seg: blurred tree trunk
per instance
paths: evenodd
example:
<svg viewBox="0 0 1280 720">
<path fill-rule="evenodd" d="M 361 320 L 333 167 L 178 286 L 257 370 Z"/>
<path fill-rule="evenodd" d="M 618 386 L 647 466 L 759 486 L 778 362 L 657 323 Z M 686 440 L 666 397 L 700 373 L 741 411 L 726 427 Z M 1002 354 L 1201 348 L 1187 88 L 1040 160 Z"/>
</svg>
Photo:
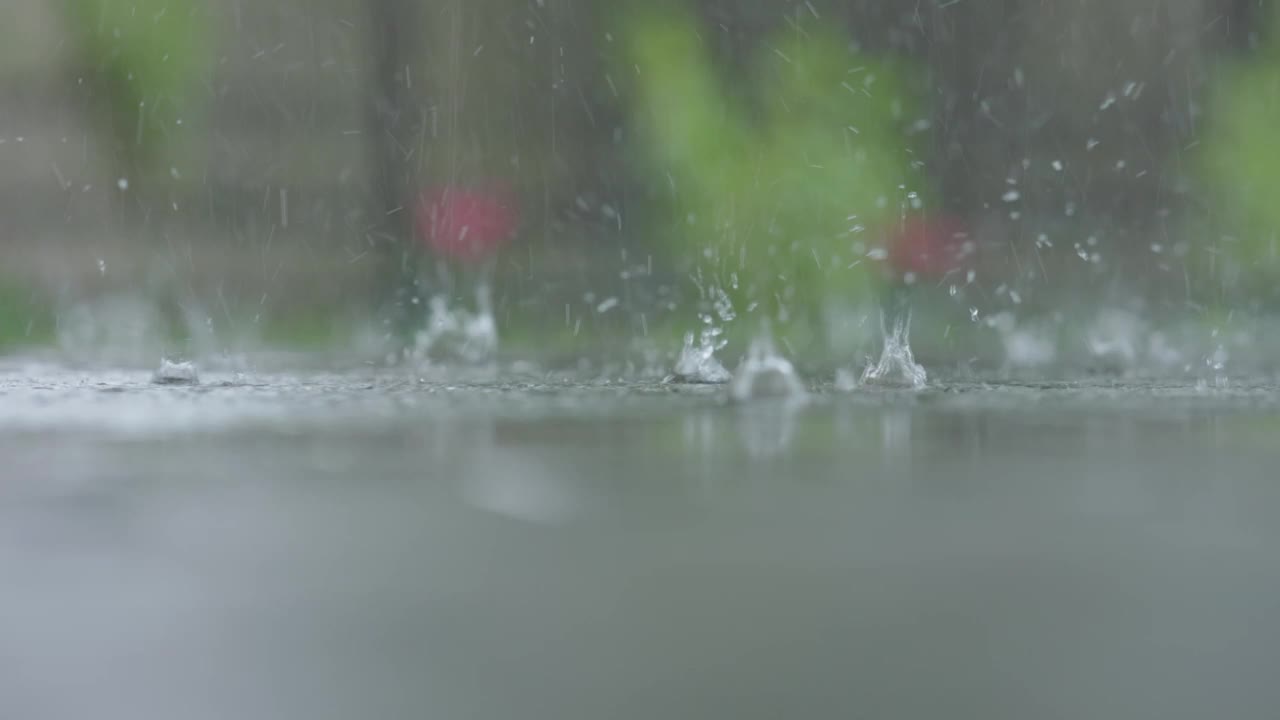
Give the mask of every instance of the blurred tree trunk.
<svg viewBox="0 0 1280 720">
<path fill-rule="evenodd" d="M 410 78 L 405 33 L 414 28 L 415 0 L 370 0 L 366 4 L 368 14 L 370 59 L 365 106 L 365 130 L 370 178 L 367 210 L 369 217 L 369 235 L 380 252 L 383 269 L 379 275 L 386 280 L 378 285 L 379 303 L 390 308 L 395 324 L 402 325 L 413 322 L 413 301 L 422 256 L 413 237 L 411 191 L 409 181 L 410 167 L 405 149 L 413 146 L 412 108 L 409 93 Z"/>
<path fill-rule="evenodd" d="M 1205 15 L 1207 23 L 1203 29 L 1206 44 L 1215 49 L 1222 49 L 1234 51 L 1253 51 L 1263 42 L 1268 20 L 1268 4 L 1259 0 L 1206 0 Z"/>
</svg>

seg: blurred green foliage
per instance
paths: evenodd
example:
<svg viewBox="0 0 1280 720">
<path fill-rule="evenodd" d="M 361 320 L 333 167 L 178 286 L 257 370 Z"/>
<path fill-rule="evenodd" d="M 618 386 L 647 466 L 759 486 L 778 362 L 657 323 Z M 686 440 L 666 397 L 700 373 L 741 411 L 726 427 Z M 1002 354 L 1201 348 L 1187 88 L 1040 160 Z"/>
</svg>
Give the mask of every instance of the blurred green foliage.
<svg viewBox="0 0 1280 720">
<path fill-rule="evenodd" d="M 884 246 L 886 233 L 906 211 L 922 207 L 927 195 L 915 167 L 910 128 L 925 129 L 918 107 L 920 75 L 905 63 L 866 55 L 830 25 L 788 25 L 764 42 L 746 69 L 748 91 L 731 93 L 692 17 L 677 6 L 659 3 L 628 18 L 628 48 L 636 85 L 633 107 L 644 127 L 646 159 L 657 183 L 670 189 L 655 232 L 666 238 L 677 260 L 697 278 L 706 312 L 766 318 L 791 332 L 820 331 L 825 307 L 846 307 L 868 300 L 877 280 L 867 253 Z"/>
<path fill-rule="evenodd" d="M 208 91 L 199 76 L 209 65 L 209 34 L 202 1 L 194 0 L 65 0 L 73 33 L 93 96 L 92 106 L 111 142 L 112 154 L 132 182 L 170 170 L 164 160 L 184 125 L 189 126 L 193 119 L 189 113 L 191 100 Z"/>
<path fill-rule="evenodd" d="M 1280 126 L 1280 43 L 1275 40 L 1280 30 L 1280 12 L 1272 11 L 1270 42 L 1251 55 L 1222 63 L 1210 102 L 1211 123 L 1203 139 L 1199 174 L 1223 230 L 1236 239 L 1226 247 L 1244 268 L 1246 284 L 1274 278 L 1280 264 L 1280 147 L 1275 138 Z"/>
<path fill-rule="evenodd" d="M 52 340 L 54 323 L 47 299 L 17 283 L 0 278 L 0 352 L 24 346 L 35 346 L 48 344 Z"/>
</svg>

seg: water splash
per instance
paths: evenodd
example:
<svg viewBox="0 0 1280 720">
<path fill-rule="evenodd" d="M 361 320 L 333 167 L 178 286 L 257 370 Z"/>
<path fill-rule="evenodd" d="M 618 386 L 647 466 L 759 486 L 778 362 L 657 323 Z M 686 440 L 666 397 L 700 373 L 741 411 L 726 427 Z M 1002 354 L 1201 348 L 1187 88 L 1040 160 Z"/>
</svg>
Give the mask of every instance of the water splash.
<svg viewBox="0 0 1280 720">
<path fill-rule="evenodd" d="M 733 322 L 737 315 L 731 300 L 725 291 L 719 287 L 715 287 L 712 291 L 713 307 L 717 315 L 723 323 Z"/>
<path fill-rule="evenodd" d="M 896 315 L 891 332 L 886 329 L 883 314 L 881 319 L 884 343 L 879 361 L 874 364 L 869 364 L 863 372 L 860 380 L 861 384 L 884 387 L 903 387 L 915 389 L 922 389 L 927 384 L 927 374 L 923 367 L 915 362 L 909 343 L 911 315 L 910 311 Z"/>
<path fill-rule="evenodd" d="M 715 384 L 728 382 L 731 378 L 730 374 L 715 356 L 715 352 L 724 347 L 726 341 L 722 338 L 722 329 L 712 326 L 703 329 L 696 345 L 693 331 L 685 334 L 683 347 L 674 368 L 673 379 L 681 382 Z"/>
<path fill-rule="evenodd" d="M 498 335 L 488 288 L 483 284 L 477 290 L 477 303 L 475 312 L 462 308 L 451 308 L 447 298 L 441 295 L 434 296 L 429 302 L 429 312 L 426 326 L 416 334 L 414 343 L 409 354 L 412 359 L 423 363 L 438 362 L 478 365 L 491 362 L 496 355 L 498 344 Z"/>
<path fill-rule="evenodd" d="M 182 361 L 172 361 L 163 357 L 159 367 L 152 376 L 152 383 L 162 385 L 195 385 L 199 384 L 198 370 L 194 363 Z"/>
<path fill-rule="evenodd" d="M 733 399 L 740 401 L 766 397 L 781 398 L 800 398 L 806 395 L 806 390 L 791 362 L 777 352 L 770 335 L 766 333 L 754 340 L 732 379 L 730 394 Z"/>
<path fill-rule="evenodd" d="M 1229 383 L 1226 371 L 1227 364 L 1230 358 L 1230 354 L 1222 343 L 1219 343 L 1216 348 L 1210 355 L 1205 358 L 1205 363 L 1206 367 L 1212 374 L 1213 387 L 1220 389 L 1225 389 Z"/>
<path fill-rule="evenodd" d="M 987 326 L 993 328 L 999 335 L 1004 348 L 1006 369 L 1026 369 L 1043 368 L 1053 364 L 1057 359 L 1057 345 L 1051 332 L 1045 327 L 1020 326 L 1012 312 L 1002 311 L 989 316 L 985 320 Z"/>
<path fill-rule="evenodd" d="M 1134 312 L 1118 309 L 1105 309 L 1099 313 L 1097 317 L 1087 330 L 1086 341 L 1089 352 L 1095 362 L 1116 371 L 1127 371 L 1133 369 L 1142 356 L 1143 340 L 1147 332 L 1146 324 Z"/>
<path fill-rule="evenodd" d="M 1157 331 L 1150 334 L 1148 340 L 1147 353 L 1153 366 L 1165 372 L 1185 366 L 1183 353 L 1176 347 L 1172 343 L 1165 333 Z"/>
</svg>

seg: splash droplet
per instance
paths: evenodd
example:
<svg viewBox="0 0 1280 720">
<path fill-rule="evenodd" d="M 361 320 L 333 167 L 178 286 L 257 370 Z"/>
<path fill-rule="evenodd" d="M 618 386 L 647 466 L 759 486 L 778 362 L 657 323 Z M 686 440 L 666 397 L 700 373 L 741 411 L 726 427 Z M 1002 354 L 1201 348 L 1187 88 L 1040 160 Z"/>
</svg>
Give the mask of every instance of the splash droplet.
<svg viewBox="0 0 1280 720">
<path fill-rule="evenodd" d="M 711 332 L 715 328 L 709 328 L 702 332 L 697 345 L 693 331 L 686 333 L 682 350 L 674 368 L 673 379 L 682 382 L 692 383 L 719 384 L 727 382 L 731 379 L 731 375 L 714 355 L 715 351 L 723 346 L 723 341 L 718 341 L 719 332 Z"/>
</svg>

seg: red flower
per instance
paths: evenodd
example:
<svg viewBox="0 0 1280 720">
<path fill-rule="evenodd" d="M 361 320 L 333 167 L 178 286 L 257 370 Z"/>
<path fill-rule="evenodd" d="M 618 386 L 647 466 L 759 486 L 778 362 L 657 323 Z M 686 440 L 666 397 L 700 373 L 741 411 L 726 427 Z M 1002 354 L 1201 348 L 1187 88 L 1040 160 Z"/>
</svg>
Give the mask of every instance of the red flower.
<svg viewBox="0 0 1280 720">
<path fill-rule="evenodd" d="M 923 217 L 909 217 L 893 234 L 888 250 L 890 267 L 898 274 L 913 273 L 922 278 L 939 279 L 948 273 L 961 269 L 970 258 L 974 247 L 962 222 L 956 218 L 947 216 Z"/>
<path fill-rule="evenodd" d="M 474 264 L 492 257 L 498 249 L 513 237 L 518 225 L 518 212 L 507 192 L 490 189 L 466 189 L 453 186 L 426 190 L 419 198 L 415 211 L 416 230 L 420 240 L 435 252 L 446 258 Z"/>
</svg>

